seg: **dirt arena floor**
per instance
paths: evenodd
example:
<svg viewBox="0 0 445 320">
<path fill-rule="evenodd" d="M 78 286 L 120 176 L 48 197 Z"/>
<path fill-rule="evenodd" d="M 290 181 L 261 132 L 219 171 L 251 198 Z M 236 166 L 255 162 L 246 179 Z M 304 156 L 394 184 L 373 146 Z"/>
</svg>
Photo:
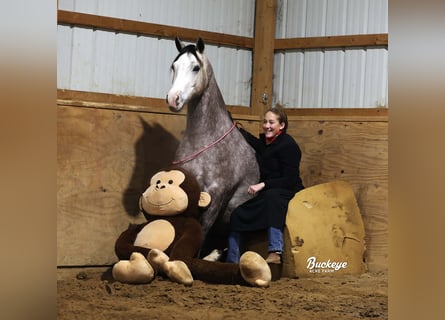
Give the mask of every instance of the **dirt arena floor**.
<svg viewBox="0 0 445 320">
<path fill-rule="evenodd" d="M 59 320 L 88 319 L 102 320 L 134 319 L 177 319 L 186 320 L 197 319 L 224 320 L 299 319 L 309 320 L 314 319 L 346 320 L 351 319 L 388 319 L 388 298 L 387 273 L 368 273 L 358 276 L 323 277 L 294 279 L 284 278 L 272 282 L 270 287 L 262 288 L 234 285 L 214 285 L 195 280 L 192 287 L 186 287 L 158 276 L 151 284 L 137 285 L 123 284 L 112 280 L 109 268 L 77 268 L 75 269 L 58 269 L 57 278 L 57 310 Z"/>
</svg>

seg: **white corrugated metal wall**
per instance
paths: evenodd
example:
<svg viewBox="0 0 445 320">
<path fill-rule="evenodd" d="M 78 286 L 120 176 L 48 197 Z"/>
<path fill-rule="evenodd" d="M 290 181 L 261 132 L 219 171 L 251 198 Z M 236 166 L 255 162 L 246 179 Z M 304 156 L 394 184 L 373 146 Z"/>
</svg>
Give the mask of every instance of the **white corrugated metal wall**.
<svg viewBox="0 0 445 320">
<path fill-rule="evenodd" d="M 58 25 L 57 88 L 158 98 L 164 98 L 171 82 L 169 68 L 176 51 L 173 41 L 143 36 Z M 387 106 L 387 48 L 357 48 L 342 50 L 298 50 L 275 53 L 273 102 L 279 102 L 289 107 L 368 107 Z M 255 0 L 59 0 L 59 9 L 175 26 L 253 37 Z M 277 15 L 276 38 L 282 38 L 375 33 L 388 33 L 387 0 L 277 0 Z M 246 106 L 250 105 L 250 88 L 252 55 L 251 51 L 207 45 L 206 52 L 213 65 L 218 82 L 227 104 Z"/>
<path fill-rule="evenodd" d="M 76 90 L 160 98 L 164 99 L 171 83 L 170 65 L 177 53 L 174 41 L 142 36 L 58 25 L 58 47 L 57 80 L 58 88 Z M 59 0 L 59 9 L 140 21 L 253 37 L 254 13 L 254 0 L 163 0 Z M 214 68 L 216 77 L 227 104 L 249 106 L 250 100 L 250 86 L 252 51 L 206 45 L 206 52 Z"/>
<path fill-rule="evenodd" d="M 274 101 L 290 107 L 335 107 L 339 108 L 386 107 L 388 102 L 387 92 L 388 56 L 388 49 L 380 47 L 372 48 L 362 48 L 314 50 L 297 50 L 275 53 L 274 76 Z M 287 38 L 384 33 L 388 32 L 387 12 L 388 0 L 277 0 L 277 17 L 276 38 Z"/>
</svg>

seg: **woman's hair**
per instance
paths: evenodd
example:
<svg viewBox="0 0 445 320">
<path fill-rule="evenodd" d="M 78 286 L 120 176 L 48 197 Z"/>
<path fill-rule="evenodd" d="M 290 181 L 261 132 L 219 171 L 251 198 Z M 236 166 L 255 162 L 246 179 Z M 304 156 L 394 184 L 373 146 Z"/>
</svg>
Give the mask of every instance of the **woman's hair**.
<svg viewBox="0 0 445 320">
<path fill-rule="evenodd" d="M 288 127 L 288 120 L 286 112 L 285 112 L 283 107 L 279 104 L 277 104 L 273 107 L 272 107 L 265 112 L 265 114 L 268 112 L 270 112 L 274 113 L 277 117 L 279 122 L 285 124 L 284 128 L 281 130 L 285 133 Z"/>
</svg>

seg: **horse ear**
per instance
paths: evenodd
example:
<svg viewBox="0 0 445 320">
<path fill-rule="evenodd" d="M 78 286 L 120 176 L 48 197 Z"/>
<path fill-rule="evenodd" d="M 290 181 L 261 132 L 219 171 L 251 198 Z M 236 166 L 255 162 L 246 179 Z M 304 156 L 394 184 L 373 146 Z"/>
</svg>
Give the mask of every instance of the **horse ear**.
<svg viewBox="0 0 445 320">
<path fill-rule="evenodd" d="M 184 47 L 182 43 L 178 37 L 176 37 L 175 40 L 175 44 L 178 51 L 180 52 L 183 48 Z"/>
<path fill-rule="evenodd" d="M 202 54 L 204 50 L 204 42 L 202 38 L 200 36 L 197 42 L 196 47 L 198 50 L 198 52 Z"/>
</svg>

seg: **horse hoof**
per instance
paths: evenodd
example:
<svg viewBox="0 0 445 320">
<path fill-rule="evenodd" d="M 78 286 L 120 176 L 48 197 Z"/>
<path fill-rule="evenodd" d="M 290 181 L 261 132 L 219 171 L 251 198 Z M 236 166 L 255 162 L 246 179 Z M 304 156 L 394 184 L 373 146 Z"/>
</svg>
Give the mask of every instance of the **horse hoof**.
<svg viewBox="0 0 445 320">
<path fill-rule="evenodd" d="M 118 281 L 124 283 L 133 283 L 138 284 L 143 283 L 147 283 L 151 282 L 154 278 L 154 271 L 152 267 L 148 262 L 143 255 L 137 252 L 133 252 L 130 257 L 130 260 L 122 260 L 118 262 L 113 266 L 112 273 L 113 278 Z"/>
<path fill-rule="evenodd" d="M 260 287 L 269 287 L 272 277 L 270 268 L 266 261 L 258 254 L 252 251 L 246 251 L 240 258 L 240 271 L 243 278 L 246 282 L 253 286 Z"/>
<path fill-rule="evenodd" d="M 212 261 L 219 261 L 221 258 L 222 254 L 222 250 L 214 249 L 211 253 L 203 258 L 203 260 Z"/>
</svg>

